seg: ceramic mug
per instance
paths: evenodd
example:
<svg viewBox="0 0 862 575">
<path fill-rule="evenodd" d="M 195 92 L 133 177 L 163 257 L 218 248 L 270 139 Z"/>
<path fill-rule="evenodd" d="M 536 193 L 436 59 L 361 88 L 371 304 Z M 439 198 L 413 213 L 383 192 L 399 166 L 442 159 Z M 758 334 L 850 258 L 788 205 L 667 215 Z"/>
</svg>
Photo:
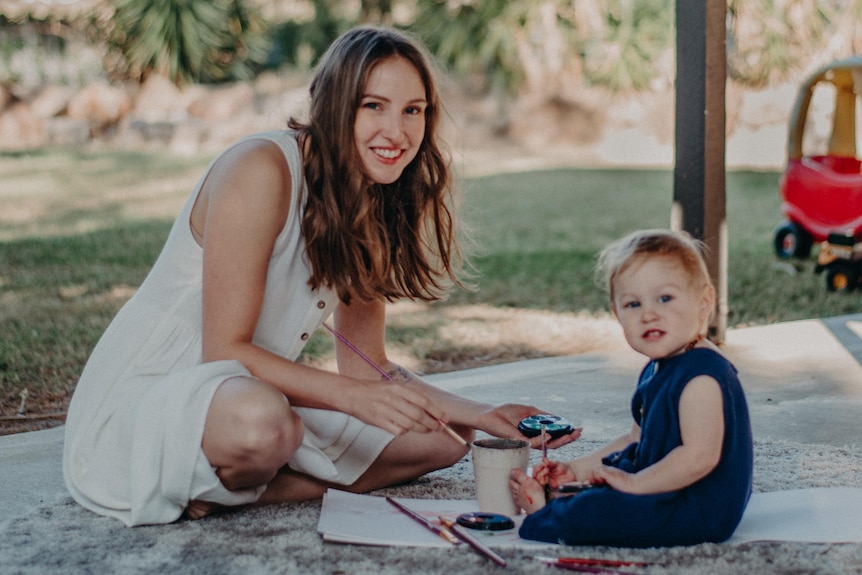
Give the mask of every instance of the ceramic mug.
<svg viewBox="0 0 862 575">
<path fill-rule="evenodd" d="M 518 514 L 520 510 L 513 498 L 509 486 L 510 471 L 515 468 L 526 470 L 529 462 L 530 444 L 526 440 L 497 438 L 477 439 L 472 444 L 472 456 L 477 496 L 480 512 L 495 513 L 512 516 Z"/>
</svg>

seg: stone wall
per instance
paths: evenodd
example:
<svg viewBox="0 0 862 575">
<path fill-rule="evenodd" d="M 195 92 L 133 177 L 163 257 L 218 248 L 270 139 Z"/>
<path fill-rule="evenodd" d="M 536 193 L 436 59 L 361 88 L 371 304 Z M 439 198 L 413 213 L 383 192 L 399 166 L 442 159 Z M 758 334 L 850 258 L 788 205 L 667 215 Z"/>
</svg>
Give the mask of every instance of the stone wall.
<svg viewBox="0 0 862 575">
<path fill-rule="evenodd" d="M 182 90 L 163 77 L 153 76 L 142 84 L 120 86 L 97 82 L 80 89 L 56 85 L 41 86 L 21 95 L 0 87 L 0 149 L 8 151 L 60 146 L 99 149 L 167 149 L 177 154 L 214 153 L 246 134 L 284 127 L 290 115 L 303 115 L 307 96 L 307 76 L 267 73 L 252 82 L 216 86 L 191 86 Z M 469 153 L 502 146 L 514 146 L 549 163 L 589 165 L 673 166 L 674 94 L 672 90 L 629 96 L 615 96 L 598 89 L 582 89 L 563 100 L 522 102 L 504 108 L 491 99 L 472 96 L 457 83 L 448 81 L 444 89 L 455 130 L 454 147 Z M 797 90 L 790 83 L 758 91 L 747 91 L 729 82 L 727 93 L 727 166 L 773 169 L 781 166 L 785 159 L 787 122 Z"/>
<path fill-rule="evenodd" d="M 307 86 L 303 79 L 265 74 L 252 83 L 238 83 L 212 87 L 194 86 L 181 90 L 162 76 L 153 76 L 141 84 L 123 86 L 95 83 L 80 89 L 51 85 L 32 90 L 28 94 L 15 96 L 0 87 L 0 150 L 17 150 L 60 146 L 126 149 L 164 149 L 187 154 L 218 149 L 246 134 L 285 126 L 289 114 L 300 112 L 306 97 Z"/>
</svg>

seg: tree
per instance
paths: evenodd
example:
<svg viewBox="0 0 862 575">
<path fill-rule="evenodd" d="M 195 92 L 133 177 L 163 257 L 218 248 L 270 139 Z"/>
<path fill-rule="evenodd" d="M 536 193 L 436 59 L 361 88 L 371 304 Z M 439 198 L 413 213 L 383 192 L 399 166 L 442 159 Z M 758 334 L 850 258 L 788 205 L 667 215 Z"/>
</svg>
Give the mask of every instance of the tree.
<svg viewBox="0 0 862 575">
<path fill-rule="evenodd" d="M 108 33 L 106 45 L 115 52 L 115 69 L 126 76 L 139 78 L 156 69 L 178 81 L 217 81 L 248 77 L 270 56 L 272 65 L 287 62 L 304 66 L 314 64 L 335 37 L 357 23 L 380 23 L 407 27 L 418 33 L 447 68 L 463 76 L 481 80 L 484 87 L 501 95 L 518 96 L 543 91 L 549 99 L 565 93 L 572 84 L 585 82 L 625 93 L 649 89 L 657 78 L 671 82 L 675 32 L 674 3 L 694 0 L 363 0 L 347 3 L 336 0 L 281 0 L 293 6 L 303 6 L 301 19 L 273 23 L 269 31 L 248 5 L 260 6 L 265 0 L 106 0 L 111 8 L 101 20 Z M 862 0 L 728 0 L 728 75 L 745 84 L 759 86 L 784 79 L 794 70 L 809 67 L 813 59 L 846 56 L 862 43 L 858 30 L 862 11 Z M 268 54 L 264 34 L 271 35 L 277 50 Z"/>
<path fill-rule="evenodd" d="M 112 63 L 108 66 L 114 75 L 141 80 L 153 72 L 165 75 L 179 85 L 190 82 L 214 82 L 252 78 L 256 68 L 266 60 L 268 46 L 262 20 L 240 0 L 113 0 L 98 20 Z"/>
<path fill-rule="evenodd" d="M 790 73 L 808 66 L 812 58 L 825 52 L 825 38 L 836 29 L 831 22 L 854 21 L 859 17 L 847 12 L 848 4 L 859 4 L 858 0 L 826 2 L 819 0 L 728 0 L 729 25 L 728 34 L 728 76 L 748 86 L 760 87 L 786 79 Z"/>
<path fill-rule="evenodd" d="M 444 64 L 457 73 L 466 76 L 478 76 L 495 88 L 512 92 L 519 84 L 523 76 L 523 70 L 519 62 L 515 34 L 524 28 L 530 2 L 495 0 L 452 2 L 444 0 L 425 0 L 420 2 L 414 28 Z"/>
<path fill-rule="evenodd" d="M 457 2 L 442 0 L 420 0 L 416 28 L 443 61 L 461 73 L 483 75 L 491 86 L 513 93 L 526 86 L 528 91 L 551 87 L 561 75 L 575 76 L 593 84 L 605 86 L 615 91 L 634 91 L 644 89 L 657 74 L 656 63 L 661 55 L 673 48 L 673 0 L 514 0 L 464 0 Z"/>
<path fill-rule="evenodd" d="M 651 82 L 658 74 L 656 64 L 663 54 L 673 49 L 674 35 L 674 0 L 614 0 L 601 3 L 605 8 L 601 16 L 601 26 L 586 37 L 582 53 L 586 76 L 593 84 L 605 86 L 616 92 L 633 92 L 649 88 Z"/>
<path fill-rule="evenodd" d="M 312 17 L 301 20 L 290 20 L 275 24 L 271 32 L 278 61 L 273 64 L 286 63 L 300 67 L 307 67 L 316 63 L 333 41 L 341 34 L 359 22 L 360 14 L 346 9 L 343 2 L 339 0 L 308 0 Z M 361 13 L 372 12 L 372 8 L 365 8 L 365 1 Z"/>
</svg>

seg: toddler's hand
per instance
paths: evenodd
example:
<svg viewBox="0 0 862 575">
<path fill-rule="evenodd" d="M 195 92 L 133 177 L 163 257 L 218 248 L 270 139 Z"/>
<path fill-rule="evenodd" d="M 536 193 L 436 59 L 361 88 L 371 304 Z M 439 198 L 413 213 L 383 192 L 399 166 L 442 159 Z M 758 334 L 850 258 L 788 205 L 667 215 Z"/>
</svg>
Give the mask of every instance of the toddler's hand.
<svg viewBox="0 0 862 575">
<path fill-rule="evenodd" d="M 594 468 L 590 481 L 597 483 L 605 483 L 618 491 L 629 493 L 638 493 L 636 475 L 631 473 L 626 472 L 615 467 L 603 465 L 599 465 Z"/>
<path fill-rule="evenodd" d="M 543 485 L 548 484 L 552 488 L 557 488 L 560 484 L 574 481 L 578 479 L 569 465 L 561 462 L 553 461 L 543 458 L 542 462 L 535 467 L 533 471 L 533 477 L 539 484 Z"/>
</svg>

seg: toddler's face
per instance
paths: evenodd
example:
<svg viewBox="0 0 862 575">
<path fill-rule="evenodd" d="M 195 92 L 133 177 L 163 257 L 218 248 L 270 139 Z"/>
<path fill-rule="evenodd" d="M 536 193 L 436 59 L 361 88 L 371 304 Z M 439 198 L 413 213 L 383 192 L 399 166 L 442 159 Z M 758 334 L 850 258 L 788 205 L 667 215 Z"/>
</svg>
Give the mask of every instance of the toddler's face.
<svg viewBox="0 0 862 575">
<path fill-rule="evenodd" d="M 635 261 L 623 272 L 617 276 L 614 282 L 614 310 L 622 326 L 626 339 L 633 349 L 653 359 L 665 357 L 681 352 L 690 342 L 694 341 L 706 326 L 713 301 L 712 291 L 707 287 L 695 283 L 680 263 L 673 258 L 661 257 L 642 257 Z"/>
</svg>

